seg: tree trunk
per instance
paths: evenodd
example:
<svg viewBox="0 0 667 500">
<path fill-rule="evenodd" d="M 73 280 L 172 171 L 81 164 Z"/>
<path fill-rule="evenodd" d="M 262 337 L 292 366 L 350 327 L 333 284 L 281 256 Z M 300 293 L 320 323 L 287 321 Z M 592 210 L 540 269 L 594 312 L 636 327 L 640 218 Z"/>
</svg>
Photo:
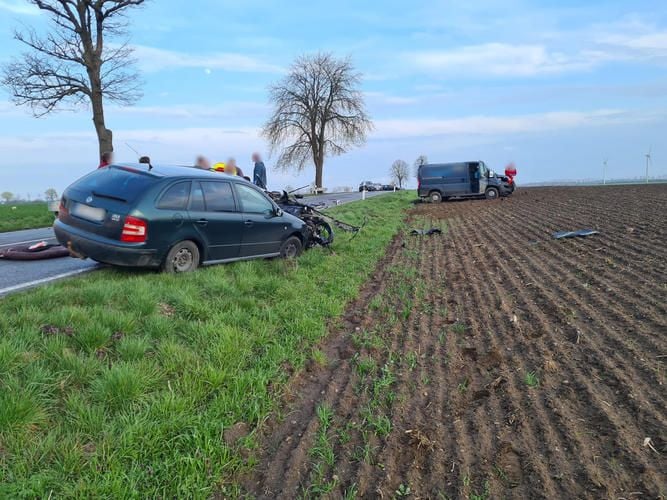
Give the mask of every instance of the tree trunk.
<svg viewBox="0 0 667 500">
<path fill-rule="evenodd" d="M 322 188 L 323 166 L 323 159 L 318 159 L 315 166 L 316 168 L 316 177 L 315 182 L 317 190 L 318 189 Z"/>
<path fill-rule="evenodd" d="M 91 87 L 91 93 L 90 97 L 93 116 L 92 117 L 98 139 L 99 153 L 100 157 L 104 152 L 113 152 L 113 144 L 112 131 L 106 128 L 105 123 L 103 103 L 103 95 L 101 81 L 98 70 L 97 72 L 95 68 L 89 71 Z"/>
<path fill-rule="evenodd" d="M 98 139 L 99 152 L 100 156 L 104 153 L 113 151 L 113 142 L 112 131 L 106 128 L 105 123 L 101 92 L 98 93 L 94 92 L 94 95 L 91 101 L 92 102 L 93 120 Z"/>
</svg>

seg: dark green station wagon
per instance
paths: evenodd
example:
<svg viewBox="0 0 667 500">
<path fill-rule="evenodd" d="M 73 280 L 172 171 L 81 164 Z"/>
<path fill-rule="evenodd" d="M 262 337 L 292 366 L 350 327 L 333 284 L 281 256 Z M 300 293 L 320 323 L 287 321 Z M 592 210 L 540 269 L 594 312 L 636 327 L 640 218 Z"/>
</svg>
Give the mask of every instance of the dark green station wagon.
<svg viewBox="0 0 667 500">
<path fill-rule="evenodd" d="M 70 185 L 63 194 L 54 230 L 58 241 L 76 255 L 112 265 L 161 268 L 168 272 L 189 272 L 202 265 L 258 258 L 298 256 L 307 243 L 308 233 L 305 223 L 298 218 L 282 211 L 264 192 L 242 178 L 190 167 L 174 166 L 150 166 L 146 164 L 116 164 L 93 171 Z"/>
</svg>

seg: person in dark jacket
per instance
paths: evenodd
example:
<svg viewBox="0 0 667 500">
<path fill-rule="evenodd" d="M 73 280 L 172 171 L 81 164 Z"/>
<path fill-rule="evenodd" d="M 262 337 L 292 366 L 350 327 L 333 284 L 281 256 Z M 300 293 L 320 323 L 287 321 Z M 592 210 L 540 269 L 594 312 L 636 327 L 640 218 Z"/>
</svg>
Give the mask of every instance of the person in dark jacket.
<svg viewBox="0 0 667 500">
<path fill-rule="evenodd" d="M 264 164 L 261 160 L 261 156 L 257 153 L 252 154 L 252 161 L 254 162 L 253 183 L 262 189 L 267 190 L 267 184 L 266 169 Z"/>
</svg>

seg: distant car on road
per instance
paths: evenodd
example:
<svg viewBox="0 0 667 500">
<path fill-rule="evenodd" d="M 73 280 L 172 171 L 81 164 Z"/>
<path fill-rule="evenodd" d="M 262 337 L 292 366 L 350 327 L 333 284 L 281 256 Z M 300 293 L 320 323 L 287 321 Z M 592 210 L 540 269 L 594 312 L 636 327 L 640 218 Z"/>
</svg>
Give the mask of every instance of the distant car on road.
<svg viewBox="0 0 667 500">
<path fill-rule="evenodd" d="M 393 184 L 383 184 L 385 185 L 381 185 L 381 190 L 384 191 L 390 191 L 399 190 L 401 189 L 397 186 Z"/>
<path fill-rule="evenodd" d="M 514 191 L 514 185 L 509 183 L 507 178 L 498 176 L 481 161 L 438 164 L 428 164 L 420 166 L 418 170 L 418 193 L 420 197 L 427 198 L 434 203 L 451 198 L 485 197 L 491 199 L 508 196 Z"/>
<path fill-rule="evenodd" d="M 299 255 L 307 242 L 308 232 L 303 221 L 283 211 L 262 191 L 242 178 L 189 167 L 165 166 L 151 166 L 144 164 L 118 164 L 95 170 L 72 184 L 63 193 L 54 230 L 58 241 L 76 254 L 104 263 L 120 266 L 153 267 L 172 273 L 192 271 L 200 265 L 279 256 L 292 257 Z"/>
<path fill-rule="evenodd" d="M 363 181 L 359 186 L 359 192 L 361 192 L 365 190 L 368 191 L 379 191 L 378 187 L 379 185 L 370 181 Z"/>
</svg>

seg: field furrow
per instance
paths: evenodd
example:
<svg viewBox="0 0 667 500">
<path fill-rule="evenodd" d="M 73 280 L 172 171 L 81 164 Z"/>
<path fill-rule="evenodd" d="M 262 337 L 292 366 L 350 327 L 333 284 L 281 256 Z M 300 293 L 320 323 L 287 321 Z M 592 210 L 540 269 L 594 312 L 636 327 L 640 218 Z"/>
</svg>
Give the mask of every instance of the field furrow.
<svg viewBox="0 0 667 500">
<path fill-rule="evenodd" d="M 359 299 L 349 305 L 345 319 L 320 346 L 329 361 L 295 377 L 284 417 L 267 425 L 258 470 L 246 483 L 248 492 L 260 497 L 395 498 L 595 498 L 664 497 L 667 493 L 667 418 L 665 365 L 667 350 L 667 246 L 664 215 L 667 211 L 667 185 L 596 188 L 544 188 L 519 191 L 506 200 L 457 202 L 416 205 L 407 219 L 408 228 L 440 227 L 442 234 L 412 237 L 407 229 L 397 237 Z M 591 227 L 601 233 L 585 239 L 558 241 L 551 238 L 552 231 Z"/>
</svg>

